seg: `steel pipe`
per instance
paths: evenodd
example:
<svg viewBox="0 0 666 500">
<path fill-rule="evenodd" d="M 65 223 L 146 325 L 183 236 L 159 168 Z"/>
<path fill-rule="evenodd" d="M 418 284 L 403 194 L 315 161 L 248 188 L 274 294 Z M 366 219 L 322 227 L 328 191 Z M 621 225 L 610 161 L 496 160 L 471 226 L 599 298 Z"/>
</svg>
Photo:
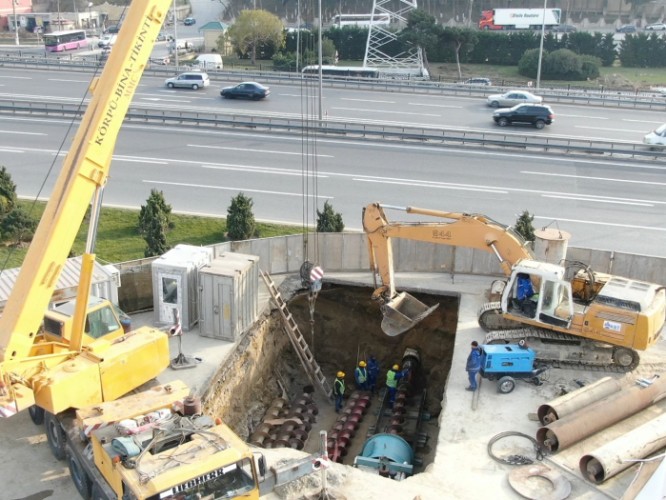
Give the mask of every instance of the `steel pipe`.
<svg viewBox="0 0 666 500">
<path fill-rule="evenodd" d="M 655 418 L 583 456 L 578 463 L 583 477 L 596 484 L 600 484 L 636 463 L 628 460 L 639 460 L 644 458 L 666 446 L 666 413 Z"/>
<path fill-rule="evenodd" d="M 536 436 L 537 442 L 552 452 L 556 452 L 565 448 L 648 407 L 666 396 L 666 378 L 660 378 L 647 387 L 636 386 L 628 388 L 587 406 L 578 411 L 539 429 Z"/>
<path fill-rule="evenodd" d="M 580 388 L 540 406 L 537 413 L 539 419 L 542 425 L 547 425 L 557 420 L 577 411 L 586 406 L 600 400 L 605 397 L 620 391 L 622 387 L 620 381 L 609 377 L 605 377 L 593 383 Z"/>
</svg>

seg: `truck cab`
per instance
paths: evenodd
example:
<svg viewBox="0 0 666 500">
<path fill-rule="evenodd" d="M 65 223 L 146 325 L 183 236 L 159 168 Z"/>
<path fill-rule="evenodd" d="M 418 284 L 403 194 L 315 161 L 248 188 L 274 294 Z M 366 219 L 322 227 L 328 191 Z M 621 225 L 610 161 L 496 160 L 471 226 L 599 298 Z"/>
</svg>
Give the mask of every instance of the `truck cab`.
<svg viewBox="0 0 666 500">
<path fill-rule="evenodd" d="M 108 341 L 112 341 L 120 337 L 130 330 L 131 322 L 130 317 L 117 306 L 108 300 L 98 297 L 91 296 L 89 302 L 84 329 L 83 346 L 88 345 L 98 339 L 103 338 Z M 45 314 L 43 325 L 43 337 L 49 341 L 67 341 L 71 340 L 73 318 L 76 304 L 76 300 L 71 300 L 59 304 Z"/>
</svg>

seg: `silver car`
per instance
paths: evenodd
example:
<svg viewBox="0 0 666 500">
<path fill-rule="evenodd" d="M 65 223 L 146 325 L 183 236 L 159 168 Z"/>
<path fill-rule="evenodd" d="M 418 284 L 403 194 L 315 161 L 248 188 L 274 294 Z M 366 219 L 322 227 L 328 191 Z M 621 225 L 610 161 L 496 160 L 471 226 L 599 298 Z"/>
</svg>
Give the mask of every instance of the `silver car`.
<svg viewBox="0 0 666 500">
<path fill-rule="evenodd" d="M 539 104 L 543 101 L 542 97 L 533 94 L 527 91 L 509 91 L 503 94 L 490 95 L 487 99 L 487 105 L 494 108 L 505 107 L 512 107 L 518 104 L 528 103 L 533 104 Z"/>
<path fill-rule="evenodd" d="M 205 73 L 201 72 L 186 72 L 172 78 L 165 80 L 166 87 L 171 88 L 189 88 L 193 90 L 197 90 L 209 86 L 210 84 L 209 76 Z"/>
<path fill-rule="evenodd" d="M 650 146 L 650 149 L 657 149 L 666 146 L 666 124 L 663 124 L 651 132 L 644 136 L 643 143 Z"/>
</svg>

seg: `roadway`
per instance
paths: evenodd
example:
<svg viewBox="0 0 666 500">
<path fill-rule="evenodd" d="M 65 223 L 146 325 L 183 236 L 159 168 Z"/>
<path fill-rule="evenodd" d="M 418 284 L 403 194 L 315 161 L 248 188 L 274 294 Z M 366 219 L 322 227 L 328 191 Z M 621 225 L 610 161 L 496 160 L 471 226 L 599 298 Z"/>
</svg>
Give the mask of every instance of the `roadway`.
<svg viewBox="0 0 666 500">
<path fill-rule="evenodd" d="M 550 224 L 573 234 L 571 245 L 666 257 L 666 224 L 664 220 L 664 166 L 622 162 L 605 162 L 594 158 L 582 159 L 526 153 L 506 153 L 473 148 L 459 149 L 416 144 L 390 144 L 319 137 L 314 144 L 297 135 L 206 130 L 127 123 L 121 131 L 104 200 L 107 205 L 137 208 L 146 201 L 152 188 L 159 189 L 177 212 L 225 216 L 232 197 L 242 191 L 253 199 L 256 219 L 300 225 L 303 219 L 303 170 L 317 176 L 317 207 L 328 200 L 343 217 L 347 229 L 361 229 L 361 207 L 376 201 L 397 205 L 412 205 L 451 211 L 482 213 L 510 225 L 524 209 L 535 215 L 535 228 Z M 53 173 L 40 194 L 39 190 L 61 143 L 68 144 L 66 120 L 0 116 L 0 152 L 21 197 L 48 196 L 54 182 Z M 394 214 L 395 219 L 406 220 L 401 214 Z"/>
<path fill-rule="evenodd" d="M 485 96 L 454 96 L 426 95 L 381 91 L 324 88 L 322 104 L 324 115 L 329 119 L 342 119 L 360 122 L 417 125 L 466 130 L 500 131 L 492 120 L 492 108 L 487 107 Z M 316 82 L 311 80 L 289 84 L 269 84 L 272 94 L 268 99 L 258 102 L 222 100 L 218 94 L 221 87 L 238 83 L 238 78 L 231 76 L 224 80 L 214 75 L 210 87 L 202 90 L 169 89 L 164 86 L 166 75 L 158 77 L 145 75 L 134 98 L 134 106 L 172 110 L 192 110 L 206 112 L 261 115 L 274 115 L 298 117 L 318 115 Z M 557 103 L 551 103 L 556 116 L 554 124 L 539 131 L 531 127 L 509 127 L 501 130 L 508 135 L 547 137 L 571 137 L 640 143 L 645 134 L 665 122 L 661 112 L 647 110 L 619 109 Z M 91 73 L 66 71 L 27 71 L 23 69 L 4 68 L 0 78 L 0 98 L 76 103 L 80 102 L 90 83 Z"/>
</svg>

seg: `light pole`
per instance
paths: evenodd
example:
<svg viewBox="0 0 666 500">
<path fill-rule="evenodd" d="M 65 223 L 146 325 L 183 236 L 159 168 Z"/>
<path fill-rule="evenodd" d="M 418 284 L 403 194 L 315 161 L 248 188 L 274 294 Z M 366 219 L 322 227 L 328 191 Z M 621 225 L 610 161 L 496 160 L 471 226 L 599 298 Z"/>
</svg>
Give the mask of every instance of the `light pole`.
<svg viewBox="0 0 666 500">
<path fill-rule="evenodd" d="M 88 28 L 91 29 L 92 29 L 92 23 L 91 8 L 93 4 L 92 2 L 88 2 L 89 17 L 88 20 Z"/>
<path fill-rule="evenodd" d="M 14 21 L 15 39 L 15 45 L 19 46 L 19 41 L 18 24 L 16 14 L 16 5 L 18 1 L 19 0 L 12 0 L 13 17 Z"/>
<path fill-rule="evenodd" d="M 536 87 L 537 91 L 540 87 L 541 71 L 542 66 L 543 50 L 545 31 L 545 21 L 547 5 L 547 0 L 544 0 L 544 5 L 543 9 L 542 22 L 541 34 L 540 43 L 538 63 L 537 74 Z"/>
</svg>

